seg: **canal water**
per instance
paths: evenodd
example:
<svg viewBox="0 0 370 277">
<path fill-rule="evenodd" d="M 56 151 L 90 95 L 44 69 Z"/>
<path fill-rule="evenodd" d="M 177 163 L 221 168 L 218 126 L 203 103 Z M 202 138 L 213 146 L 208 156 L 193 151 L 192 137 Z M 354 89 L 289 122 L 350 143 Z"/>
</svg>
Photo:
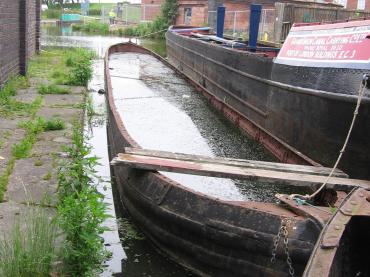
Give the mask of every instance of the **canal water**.
<svg viewBox="0 0 370 277">
<path fill-rule="evenodd" d="M 110 63 L 114 96 L 130 133 L 141 145 L 148 148 L 214 156 L 271 161 L 275 160 L 262 147 L 246 137 L 242 133 L 208 105 L 202 96 L 171 70 L 165 67 L 150 55 L 119 54 L 113 56 Z M 107 148 L 105 96 L 97 93 L 99 89 L 104 88 L 104 66 L 102 58 L 110 45 L 129 40 L 125 38 L 108 36 L 95 36 L 74 32 L 69 27 L 42 26 L 41 46 L 68 47 L 86 47 L 94 50 L 99 58 L 94 61 L 94 74 L 88 88 L 96 114 L 89 118 L 86 130 L 94 155 L 100 157 L 100 164 L 96 169 L 98 174 L 104 180 L 99 188 L 110 208 L 111 219 L 105 224 L 112 229 L 104 234 L 106 246 L 113 254 L 111 260 L 107 262 L 106 269 L 100 276 L 124 276 L 181 277 L 194 275 L 159 255 L 151 245 L 134 226 L 116 196 L 114 182 L 110 175 L 109 160 Z M 187 185 L 198 191 L 223 199 L 234 200 L 275 201 L 274 194 L 295 192 L 287 187 L 244 181 L 195 176 L 171 173 L 165 173 L 170 177 Z M 137 42 L 163 56 L 165 56 L 165 41 L 143 40 Z"/>
</svg>

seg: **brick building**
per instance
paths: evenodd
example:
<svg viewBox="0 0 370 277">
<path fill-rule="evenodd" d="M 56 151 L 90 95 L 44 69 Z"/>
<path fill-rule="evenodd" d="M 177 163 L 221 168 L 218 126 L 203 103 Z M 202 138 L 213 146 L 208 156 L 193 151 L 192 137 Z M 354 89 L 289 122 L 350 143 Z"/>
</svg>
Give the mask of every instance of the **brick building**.
<svg viewBox="0 0 370 277">
<path fill-rule="evenodd" d="M 335 2 L 342 5 L 345 8 L 351 10 L 357 10 L 370 12 L 370 0 L 337 0 L 333 1 Z"/>
<path fill-rule="evenodd" d="M 142 0 L 141 3 L 141 21 L 143 22 L 148 21 L 152 21 L 159 15 L 160 15 L 161 10 L 161 6 L 164 1 L 165 0 Z"/>
<path fill-rule="evenodd" d="M 0 0 L 0 87 L 11 75 L 26 74 L 28 59 L 39 50 L 40 24 L 40 0 Z"/>
</svg>

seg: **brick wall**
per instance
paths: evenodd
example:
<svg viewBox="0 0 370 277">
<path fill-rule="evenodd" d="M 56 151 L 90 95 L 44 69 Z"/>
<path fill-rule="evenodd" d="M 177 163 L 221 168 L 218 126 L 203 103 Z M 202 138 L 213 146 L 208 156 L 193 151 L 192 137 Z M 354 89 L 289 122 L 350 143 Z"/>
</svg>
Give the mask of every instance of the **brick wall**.
<svg viewBox="0 0 370 277">
<path fill-rule="evenodd" d="M 347 0 L 347 4 L 346 8 L 352 10 L 357 10 L 358 5 L 358 1 L 360 0 Z M 364 0 L 365 4 L 365 11 L 366 11 L 370 12 L 370 0 Z"/>
<path fill-rule="evenodd" d="M 202 26 L 207 22 L 208 14 L 208 0 L 179 0 L 178 3 L 178 14 L 176 20 L 176 25 L 184 25 L 185 23 L 185 9 L 190 8 L 191 8 L 191 16 L 189 22 L 187 22 L 187 25 L 198 26 Z"/>
<path fill-rule="evenodd" d="M 27 62 L 30 57 L 38 51 L 39 47 L 40 25 L 40 0 L 0 0 L 0 87 L 11 75 L 22 74 L 26 74 Z"/>
<path fill-rule="evenodd" d="M 164 0 L 142 0 L 141 3 L 141 21 L 153 21 L 156 17 L 161 15 L 161 5 L 166 1 Z"/>
</svg>

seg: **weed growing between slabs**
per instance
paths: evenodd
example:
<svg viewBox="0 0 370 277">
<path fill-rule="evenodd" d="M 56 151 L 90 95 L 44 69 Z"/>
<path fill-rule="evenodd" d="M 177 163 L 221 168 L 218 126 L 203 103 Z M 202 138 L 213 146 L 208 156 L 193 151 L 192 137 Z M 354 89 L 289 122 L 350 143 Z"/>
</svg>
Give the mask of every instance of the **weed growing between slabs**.
<svg viewBox="0 0 370 277">
<path fill-rule="evenodd" d="M 70 88 L 67 88 L 55 85 L 56 84 L 46 85 L 43 84 L 38 87 L 38 93 L 41 94 L 67 94 L 71 93 L 71 92 Z"/>
<path fill-rule="evenodd" d="M 103 196 L 97 190 L 97 185 L 99 178 L 94 178 L 95 171 L 94 168 L 97 164 L 97 158 L 90 156 L 91 147 L 86 145 L 84 136 L 80 127 L 76 124 L 73 131 L 73 145 L 65 149 L 69 158 L 65 160 L 58 170 L 58 191 L 59 203 L 57 207 L 58 213 L 58 222 L 65 236 L 66 241 L 64 244 L 63 253 L 65 269 L 64 270 L 67 275 L 76 276 L 89 276 L 96 275 L 102 268 L 102 263 L 108 258 L 109 254 L 105 249 L 103 239 L 99 236 L 108 229 L 102 226 L 103 223 L 109 216 L 107 212 L 107 206 L 103 201 Z"/>
<path fill-rule="evenodd" d="M 59 85 L 86 86 L 92 75 L 92 59 L 96 56 L 93 52 L 86 49 L 80 48 L 61 49 L 55 48 L 48 48 L 47 51 L 43 51 L 31 64 L 29 68 L 29 75 L 35 77 L 40 77 L 42 78 L 47 77 L 48 80 L 52 81 L 52 84 L 48 85 L 42 84 L 39 88 L 39 93 L 44 94 L 55 93 L 60 94 L 64 94 L 68 93 L 61 93 L 63 88 L 56 86 Z M 48 71 L 45 77 L 45 69 Z"/>
</svg>

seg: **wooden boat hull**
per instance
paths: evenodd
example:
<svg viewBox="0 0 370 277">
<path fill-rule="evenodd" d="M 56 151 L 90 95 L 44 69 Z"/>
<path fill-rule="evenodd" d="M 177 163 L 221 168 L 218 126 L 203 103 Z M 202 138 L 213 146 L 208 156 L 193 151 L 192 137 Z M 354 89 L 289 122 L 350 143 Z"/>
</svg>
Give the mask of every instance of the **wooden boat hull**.
<svg viewBox="0 0 370 277">
<path fill-rule="evenodd" d="M 356 95 L 344 94 L 348 90 L 356 94 L 360 85 L 364 70 L 348 69 L 314 68 L 297 67 L 275 64 L 271 58 L 223 47 L 182 35 L 169 30 L 166 34 L 167 54 L 170 63 L 200 86 L 208 91 L 223 104 L 229 106 L 234 113 L 239 115 L 237 119 L 231 117 L 232 121 L 266 146 L 280 161 L 291 162 L 280 149 L 278 145 L 271 145 L 269 140 L 262 139 L 259 135 L 240 124 L 240 118 L 249 120 L 250 124 L 264 131 L 277 140 L 281 140 L 297 151 L 326 166 L 332 166 L 338 155 L 347 134 L 352 118 L 357 99 Z M 358 118 L 347 148 L 339 167 L 353 178 L 370 179 L 370 123 L 370 104 L 369 91 L 367 95 L 363 98 Z M 296 160 L 292 163 L 304 163 Z"/>
<path fill-rule="evenodd" d="M 275 204 L 251 202 L 232 202 L 222 201 L 196 192 L 156 172 L 141 171 L 130 168 L 114 166 L 113 170 L 121 201 L 141 229 L 159 249 L 172 259 L 202 276 L 289 276 L 288 269 L 284 252 L 283 244 L 279 244 L 276 263 L 270 263 L 275 238 L 278 233 L 283 218 L 290 219 L 292 223 L 288 228 L 289 236 L 289 252 L 292 258 L 294 268 L 297 274 L 302 273 L 321 230 L 320 226 L 312 220 L 297 215 Z M 167 62 L 150 51 L 130 43 L 124 43 L 110 47 L 105 58 L 105 75 L 108 110 L 108 135 L 110 156 L 112 157 L 123 151 L 125 146 L 140 147 L 128 133 L 115 105 L 112 91 L 112 87 L 109 70 L 109 55 L 115 53 L 134 52 L 152 55 L 169 66 Z"/>
</svg>

